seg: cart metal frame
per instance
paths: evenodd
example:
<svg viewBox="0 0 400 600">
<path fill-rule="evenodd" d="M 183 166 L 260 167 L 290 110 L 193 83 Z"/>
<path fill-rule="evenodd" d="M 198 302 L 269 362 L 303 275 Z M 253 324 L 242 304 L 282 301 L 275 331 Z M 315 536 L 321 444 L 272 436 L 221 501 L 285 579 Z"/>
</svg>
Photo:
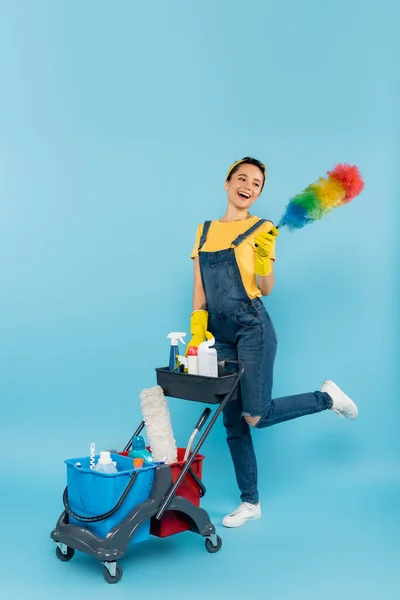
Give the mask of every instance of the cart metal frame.
<svg viewBox="0 0 400 600">
<path fill-rule="evenodd" d="M 56 555 L 63 563 L 71 560 L 76 550 L 94 557 L 104 565 L 103 576 L 108 583 L 116 583 L 121 579 L 123 572 L 117 561 L 126 554 L 131 539 L 140 526 L 149 519 L 161 519 L 166 510 L 176 511 L 185 516 L 190 526 L 190 530 L 204 537 L 206 549 L 212 554 L 221 550 L 222 540 L 217 534 L 208 514 L 203 508 L 196 506 L 186 499 L 175 494 L 188 473 L 194 476 L 191 466 L 221 413 L 238 386 L 244 370 L 236 361 L 228 361 L 239 365 L 238 371 L 235 375 L 231 389 L 222 398 L 212 417 L 183 467 L 179 476 L 174 484 L 170 465 L 160 464 L 155 467 L 154 479 L 149 497 L 143 502 L 135 506 L 126 517 L 116 526 L 112 528 L 104 539 L 99 537 L 83 526 L 69 523 L 69 508 L 67 498 L 67 487 L 64 493 L 64 501 L 65 509 L 61 514 L 54 529 L 49 536 L 57 544 Z M 125 446 L 124 451 L 129 450 L 134 436 L 139 434 L 145 425 L 143 421 Z M 199 480 L 198 483 L 204 494 L 205 488 Z M 135 473 L 128 486 L 134 485 Z M 207 398 L 202 401 L 207 404 Z"/>
</svg>

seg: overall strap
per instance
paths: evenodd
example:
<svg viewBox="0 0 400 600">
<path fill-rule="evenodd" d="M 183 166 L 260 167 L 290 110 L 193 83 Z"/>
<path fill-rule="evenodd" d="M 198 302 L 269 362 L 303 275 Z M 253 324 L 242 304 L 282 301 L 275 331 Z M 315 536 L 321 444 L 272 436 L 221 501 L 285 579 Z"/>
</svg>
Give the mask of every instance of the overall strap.
<svg viewBox="0 0 400 600">
<path fill-rule="evenodd" d="M 211 221 L 206 221 L 204 224 L 202 233 L 199 244 L 198 249 L 198 251 L 200 251 L 206 241 L 207 236 L 211 223 Z"/>
<path fill-rule="evenodd" d="M 232 243 L 233 246 L 237 246 L 239 245 L 248 237 L 254 232 L 264 223 L 268 220 L 265 219 L 259 219 L 255 224 L 246 231 L 238 236 Z"/>
</svg>

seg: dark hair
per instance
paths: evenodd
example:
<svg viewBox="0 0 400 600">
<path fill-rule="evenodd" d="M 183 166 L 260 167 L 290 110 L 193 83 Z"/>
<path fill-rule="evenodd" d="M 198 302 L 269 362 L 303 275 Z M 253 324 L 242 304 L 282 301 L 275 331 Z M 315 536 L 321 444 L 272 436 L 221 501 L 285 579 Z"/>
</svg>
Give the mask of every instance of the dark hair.
<svg viewBox="0 0 400 600">
<path fill-rule="evenodd" d="M 266 170 L 265 165 L 258 160 L 252 157 L 246 157 L 242 159 L 229 171 L 226 181 L 230 181 L 234 173 L 235 173 L 239 170 L 240 166 L 244 164 L 248 164 L 253 165 L 259 168 L 263 174 L 263 181 L 261 189 L 263 189 L 265 183 L 266 177 Z"/>
</svg>

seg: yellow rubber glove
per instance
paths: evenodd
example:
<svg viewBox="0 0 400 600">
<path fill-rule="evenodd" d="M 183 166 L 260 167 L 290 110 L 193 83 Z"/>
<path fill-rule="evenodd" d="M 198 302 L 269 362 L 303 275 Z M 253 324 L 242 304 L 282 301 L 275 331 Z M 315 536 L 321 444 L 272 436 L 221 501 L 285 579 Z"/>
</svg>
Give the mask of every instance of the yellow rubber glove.
<svg viewBox="0 0 400 600">
<path fill-rule="evenodd" d="M 272 269 L 270 256 L 276 239 L 279 233 L 277 227 L 272 227 L 270 231 L 266 233 L 260 233 L 255 236 L 256 252 L 255 271 L 258 276 L 266 276 L 271 273 Z"/>
<path fill-rule="evenodd" d="M 212 334 L 207 331 L 208 321 L 208 311 L 204 310 L 197 310 L 192 312 L 191 317 L 190 329 L 192 337 L 186 348 L 185 355 L 186 357 L 189 347 L 193 346 L 197 347 L 203 342 L 207 339 L 212 339 Z"/>
</svg>

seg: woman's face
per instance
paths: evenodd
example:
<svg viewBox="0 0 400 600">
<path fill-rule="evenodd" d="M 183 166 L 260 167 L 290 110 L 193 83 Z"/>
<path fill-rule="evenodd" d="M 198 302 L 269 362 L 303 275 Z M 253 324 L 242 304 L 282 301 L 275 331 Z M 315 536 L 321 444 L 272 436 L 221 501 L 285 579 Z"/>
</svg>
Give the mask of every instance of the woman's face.
<svg viewBox="0 0 400 600">
<path fill-rule="evenodd" d="M 225 189 L 228 194 L 228 202 L 239 209 L 249 209 L 259 196 L 261 192 L 263 183 L 263 173 L 257 166 L 249 164 L 242 164 L 232 176 L 230 180 L 225 183 Z"/>
</svg>

